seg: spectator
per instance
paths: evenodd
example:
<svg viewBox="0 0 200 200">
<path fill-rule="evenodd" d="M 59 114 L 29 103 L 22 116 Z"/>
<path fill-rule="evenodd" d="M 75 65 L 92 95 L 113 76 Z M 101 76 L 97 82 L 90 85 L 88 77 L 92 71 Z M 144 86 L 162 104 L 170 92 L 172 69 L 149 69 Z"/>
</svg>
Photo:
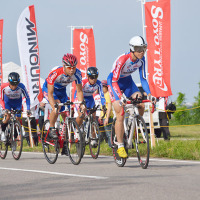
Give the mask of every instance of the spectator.
<svg viewBox="0 0 200 200">
<path fill-rule="evenodd" d="M 169 117 L 170 119 L 171 118 L 171 114 L 170 117 L 169 116 L 167 112 L 166 111 L 167 109 L 168 97 L 159 97 L 159 103 L 158 107 L 159 113 L 159 118 L 161 129 L 162 133 L 163 131 L 163 137 L 165 141 L 170 140 L 169 122 Z"/>
<path fill-rule="evenodd" d="M 103 112 L 101 112 L 100 120 L 99 120 L 102 125 L 101 127 L 100 125 L 100 131 L 102 132 L 102 136 L 104 136 L 110 148 L 111 146 L 111 130 L 113 119 L 112 105 L 109 94 L 108 90 L 107 81 L 105 80 L 102 81 L 104 95 L 106 102 L 106 107 L 107 110 L 106 113 L 105 117 Z M 103 117 L 104 115 L 104 119 Z"/>
</svg>

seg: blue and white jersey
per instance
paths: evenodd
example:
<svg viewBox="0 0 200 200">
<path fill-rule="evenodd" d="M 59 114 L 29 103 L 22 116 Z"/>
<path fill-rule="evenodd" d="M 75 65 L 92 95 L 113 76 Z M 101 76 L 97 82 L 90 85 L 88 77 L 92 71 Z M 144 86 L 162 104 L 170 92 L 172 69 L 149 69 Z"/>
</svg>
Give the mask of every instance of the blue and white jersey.
<svg viewBox="0 0 200 200">
<path fill-rule="evenodd" d="M 4 102 L 3 107 L 5 110 L 5 104 L 12 105 L 18 105 L 22 104 L 22 94 L 26 99 L 27 109 L 30 110 L 30 98 L 25 86 L 23 83 L 19 83 L 16 89 L 14 90 L 11 89 L 9 85 L 9 83 L 4 83 L 6 84 L 2 84 L 1 89 L 1 93 L 2 101 Z"/>
</svg>

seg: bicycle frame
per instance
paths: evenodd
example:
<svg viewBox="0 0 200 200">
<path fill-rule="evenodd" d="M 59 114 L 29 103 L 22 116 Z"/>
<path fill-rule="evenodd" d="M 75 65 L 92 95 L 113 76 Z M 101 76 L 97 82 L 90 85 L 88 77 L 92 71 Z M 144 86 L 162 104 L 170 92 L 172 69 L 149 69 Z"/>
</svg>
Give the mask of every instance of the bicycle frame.
<svg viewBox="0 0 200 200">
<path fill-rule="evenodd" d="M 132 140 L 134 136 L 134 134 L 137 134 L 137 138 L 138 136 L 138 131 L 134 131 L 139 128 L 138 127 L 138 126 L 135 120 L 136 116 L 140 115 L 139 114 L 139 111 L 137 105 L 132 104 L 130 101 L 128 101 L 126 106 L 124 106 L 124 108 L 129 114 L 134 120 L 132 122 L 131 128 L 130 126 L 129 128 L 127 123 L 126 125 L 126 119 L 124 119 L 124 128 L 127 140 L 127 148 L 132 148 Z M 150 100 L 142 100 L 142 103 L 151 102 Z M 145 137 L 144 132 L 142 132 L 143 139 L 146 140 Z"/>
</svg>

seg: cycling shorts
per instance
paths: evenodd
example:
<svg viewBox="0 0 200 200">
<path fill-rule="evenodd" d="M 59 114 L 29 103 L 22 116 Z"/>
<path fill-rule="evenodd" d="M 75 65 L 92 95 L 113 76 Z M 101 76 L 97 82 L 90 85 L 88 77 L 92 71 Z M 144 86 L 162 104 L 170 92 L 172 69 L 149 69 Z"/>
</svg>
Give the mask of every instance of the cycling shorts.
<svg viewBox="0 0 200 200">
<path fill-rule="evenodd" d="M 120 89 L 128 98 L 132 96 L 135 92 L 139 92 L 139 89 L 138 88 L 132 79 L 132 77 L 130 76 L 128 76 L 124 78 L 120 78 L 117 82 L 118 85 Z M 119 97 L 118 95 L 119 93 L 116 88 L 112 86 L 110 86 L 109 91 L 111 99 L 111 102 L 113 102 L 121 99 Z"/>
<path fill-rule="evenodd" d="M 14 101 L 10 100 L 9 102 L 5 102 L 5 109 L 12 110 L 10 109 L 17 110 L 22 110 L 22 101 L 18 101 L 15 99 L 12 100 Z M 16 114 L 17 117 L 21 117 L 21 112 L 20 114 Z"/>
<path fill-rule="evenodd" d="M 58 89 L 54 88 L 54 91 L 53 96 L 55 100 L 58 100 L 62 103 L 66 103 L 64 102 L 68 101 L 68 97 L 66 92 L 66 88 Z M 42 90 L 43 90 L 43 94 L 47 101 L 49 102 L 48 97 L 48 91 L 47 87 L 43 87 Z M 60 110 L 60 112 L 63 112 L 65 110 L 65 106 L 62 106 Z"/>
</svg>

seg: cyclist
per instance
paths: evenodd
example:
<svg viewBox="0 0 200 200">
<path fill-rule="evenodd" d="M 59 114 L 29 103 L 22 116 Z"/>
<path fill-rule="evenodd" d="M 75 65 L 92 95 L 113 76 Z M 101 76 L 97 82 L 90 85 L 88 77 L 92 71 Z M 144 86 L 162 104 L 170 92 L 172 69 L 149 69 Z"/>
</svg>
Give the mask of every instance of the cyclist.
<svg viewBox="0 0 200 200">
<path fill-rule="evenodd" d="M 87 78 L 82 81 L 83 93 L 87 108 L 91 109 L 95 106 L 95 102 L 93 96 L 93 95 L 97 89 L 99 91 L 102 107 L 105 112 L 106 112 L 106 104 L 104 96 L 102 82 L 97 79 L 99 74 L 98 69 L 95 67 L 89 67 L 87 70 Z M 96 145 L 96 140 L 92 140 L 91 144 L 94 146 Z M 93 113 L 93 119 L 96 120 L 96 113 L 97 112 Z M 92 133 L 93 137 L 95 137 L 95 133 Z M 76 91 L 75 94 L 76 96 Z M 83 122 L 83 119 L 82 120 Z"/>
<path fill-rule="evenodd" d="M 52 110 L 49 117 L 50 123 L 50 131 L 48 136 L 51 138 L 56 139 L 58 138 L 57 133 L 56 135 L 55 123 L 58 117 L 58 112 L 57 112 L 55 107 L 53 106 L 57 103 L 63 103 L 67 101 L 68 99 L 66 91 L 66 86 L 74 81 L 76 82 L 77 96 L 79 101 L 83 102 L 84 99 L 83 97 L 82 84 L 82 78 L 80 70 L 76 68 L 77 62 L 78 62 L 76 56 L 68 53 L 63 56 L 62 61 L 63 66 L 57 66 L 52 69 L 45 81 L 43 88 L 44 97 L 48 100 L 52 108 Z M 77 123 L 80 125 L 80 118 L 81 114 L 79 110 L 79 117 L 76 118 Z M 58 110 L 61 112 L 65 110 L 64 106 L 63 106 Z M 83 111 L 84 109 L 84 102 L 80 106 Z M 65 113 L 61 113 L 61 114 L 64 120 L 65 117 Z"/>
<path fill-rule="evenodd" d="M 27 115 L 29 116 L 31 115 L 30 108 L 30 100 L 29 95 L 25 86 L 23 83 L 20 83 L 20 77 L 18 73 L 16 72 L 11 72 L 8 76 L 8 82 L 1 85 L 1 104 L 3 108 L 4 110 L 5 108 L 5 120 L 3 120 L 1 125 L 2 129 L 2 136 L 1 134 L 2 141 L 6 141 L 6 137 L 4 133 L 5 130 L 8 124 L 9 118 L 10 120 L 10 114 L 7 112 L 10 111 L 12 109 L 17 110 L 21 110 L 22 108 L 22 93 L 26 99 L 27 109 Z M 20 119 L 21 115 L 22 114 L 17 114 L 18 121 Z M 15 130 L 15 137 L 17 137 L 16 132 Z"/>
<path fill-rule="evenodd" d="M 123 142 L 124 128 L 123 124 L 124 116 L 121 116 L 122 111 L 122 107 L 119 105 L 125 105 L 126 101 L 122 94 L 123 92 L 127 98 L 131 97 L 135 98 L 137 94 L 139 98 L 142 96 L 133 80 L 131 76 L 132 73 L 139 69 L 139 73 L 142 86 L 147 95 L 150 96 L 150 91 L 148 83 L 146 79 L 145 66 L 145 59 L 144 54 L 147 48 L 147 45 L 144 40 L 141 36 L 136 36 L 130 39 L 129 45 L 130 47 L 130 52 L 120 55 L 114 62 L 112 70 L 107 79 L 110 97 L 116 114 L 116 118 L 115 131 L 117 137 L 118 143 L 118 148 L 117 152 L 121 158 L 125 158 L 128 156 L 125 150 Z M 144 105 L 140 103 L 139 108 L 139 112 L 142 117 L 144 110 Z"/>
</svg>

